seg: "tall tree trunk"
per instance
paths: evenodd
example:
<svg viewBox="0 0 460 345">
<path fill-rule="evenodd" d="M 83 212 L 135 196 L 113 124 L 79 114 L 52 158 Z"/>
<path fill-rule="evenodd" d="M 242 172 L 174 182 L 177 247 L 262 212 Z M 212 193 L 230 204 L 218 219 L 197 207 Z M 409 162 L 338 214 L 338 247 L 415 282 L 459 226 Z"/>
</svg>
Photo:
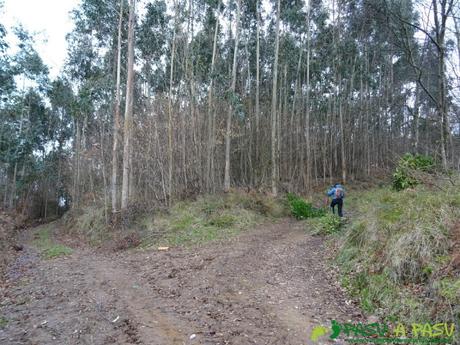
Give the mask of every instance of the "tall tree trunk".
<svg viewBox="0 0 460 345">
<path fill-rule="evenodd" d="M 217 42 L 219 26 L 219 21 L 218 16 L 220 4 L 220 0 L 217 5 L 216 14 L 216 22 L 214 31 L 213 46 L 210 74 L 210 83 L 208 93 L 208 110 L 207 108 L 208 125 L 207 127 L 208 137 L 206 171 L 206 191 L 211 193 L 211 189 L 214 188 L 213 183 L 213 171 L 214 149 L 215 135 L 214 130 L 214 126 L 215 118 L 214 120 L 213 97 L 214 73 L 216 60 L 217 48 Z"/>
<path fill-rule="evenodd" d="M 80 121 L 77 119 L 75 119 L 75 139 L 74 148 L 75 152 L 74 163 L 74 171 L 73 186 L 72 201 L 73 207 L 78 207 L 79 197 L 79 188 L 80 182 L 79 184 L 80 174 L 80 164 L 81 142 L 81 134 Z"/>
<path fill-rule="evenodd" d="M 173 135 L 172 104 L 172 92 L 173 84 L 174 68 L 174 64 L 176 44 L 176 31 L 177 29 L 176 24 L 177 18 L 175 19 L 171 50 L 170 67 L 169 94 L 168 97 L 168 205 L 171 205 L 173 194 Z M 175 17 L 177 17 L 177 13 L 178 9 L 175 7 Z"/>
<path fill-rule="evenodd" d="M 112 174 L 111 185 L 112 207 L 112 213 L 117 212 L 117 198 L 118 200 L 117 192 L 118 158 L 118 145 L 119 139 L 120 117 L 120 90 L 121 68 L 121 42 L 123 10 L 123 0 L 120 0 L 119 18 L 117 44 L 117 68 L 115 96 L 114 122 L 113 133 L 112 161 Z"/>
<path fill-rule="evenodd" d="M 293 171 L 296 169 L 293 169 L 295 159 L 297 144 L 298 143 L 294 143 L 296 127 L 294 123 L 294 119 L 296 118 L 297 112 L 297 100 L 300 87 L 300 72 L 302 60 L 303 51 L 302 46 L 299 51 L 299 56 L 296 74 L 295 86 L 292 104 L 290 120 L 289 121 L 289 132 L 290 134 L 288 138 L 289 155 L 288 160 L 288 169 L 287 173 L 290 179 L 294 178 L 293 177 Z"/>
<path fill-rule="evenodd" d="M 419 85 L 417 82 L 415 92 L 415 97 L 413 115 L 413 137 L 414 142 L 413 143 L 414 151 L 417 155 L 419 148 L 419 96 L 420 92 L 419 89 Z"/>
<path fill-rule="evenodd" d="M 433 12 L 435 27 L 437 48 L 438 52 L 438 94 L 439 92 L 438 101 L 438 110 L 441 126 L 440 130 L 441 132 L 441 153 L 442 165 L 444 169 L 447 169 L 447 136 L 449 135 L 447 113 L 447 97 L 445 71 L 445 36 L 447 19 L 452 9 L 453 4 L 453 0 L 432 0 Z M 438 1 L 441 7 L 439 13 Z"/>
<path fill-rule="evenodd" d="M 310 122 L 310 49 L 311 45 L 310 38 L 311 40 L 310 27 L 310 0 L 307 0 L 307 59 L 306 82 L 306 109 L 305 126 L 306 158 L 306 166 L 301 168 L 304 173 L 304 187 L 307 191 L 311 184 L 310 182 L 311 174 L 311 157 Z"/>
<path fill-rule="evenodd" d="M 108 197 L 107 193 L 108 191 L 106 175 L 105 161 L 104 150 L 104 136 L 105 132 L 104 119 L 102 122 L 101 131 L 100 135 L 101 135 L 100 141 L 101 141 L 100 149 L 102 168 L 101 166 L 103 182 L 104 194 L 104 215 L 106 223 L 107 225 L 108 223 Z"/>
<path fill-rule="evenodd" d="M 278 172 L 277 137 L 277 90 L 278 68 L 279 42 L 280 20 L 280 0 L 278 0 L 277 3 L 276 32 L 275 43 L 274 62 L 273 69 L 272 92 L 271 119 L 272 124 L 271 133 L 271 160 L 272 172 L 271 181 L 272 193 L 275 197 L 278 193 Z"/>
<path fill-rule="evenodd" d="M 224 191 L 228 192 L 230 188 L 230 157 L 231 135 L 231 126 L 233 111 L 233 99 L 236 88 L 236 76 L 237 62 L 238 50 L 239 38 L 240 20 L 241 4 L 241 0 L 236 0 L 237 8 L 236 22 L 235 39 L 233 61 L 232 74 L 231 89 L 231 96 L 229 109 L 227 117 L 226 129 L 225 140 L 225 159 L 224 182 Z"/>
<path fill-rule="evenodd" d="M 259 137 L 260 139 L 260 0 L 255 0 L 257 1 L 256 10 L 257 21 L 256 42 L 256 84 L 255 107 L 255 166 L 257 167 L 254 172 L 255 176 L 254 182 L 257 186 L 260 173 L 260 148 L 259 146 L 260 142 Z"/>
<path fill-rule="evenodd" d="M 346 183 L 346 164 L 345 147 L 344 134 L 343 113 L 341 97 L 339 97 L 339 110 L 340 130 L 341 150 L 341 161 L 342 179 L 342 183 Z"/>
<path fill-rule="evenodd" d="M 126 96 L 126 103 L 124 125 L 124 137 L 123 160 L 123 174 L 122 187 L 121 208 L 123 211 L 127 209 L 129 200 L 129 179 L 130 161 L 132 134 L 133 118 L 134 70 L 134 32 L 135 10 L 135 0 L 130 0 L 129 7 L 128 41 L 127 79 Z"/>
</svg>

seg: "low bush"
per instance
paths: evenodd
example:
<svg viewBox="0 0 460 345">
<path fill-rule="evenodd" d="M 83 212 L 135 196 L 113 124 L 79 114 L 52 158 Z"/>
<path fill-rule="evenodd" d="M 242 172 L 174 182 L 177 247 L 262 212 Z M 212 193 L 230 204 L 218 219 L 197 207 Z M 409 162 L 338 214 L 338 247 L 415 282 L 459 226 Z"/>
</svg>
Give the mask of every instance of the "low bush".
<svg viewBox="0 0 460 345">
<path fill-rule="evenodd" d="M 420 183 L 419 179 L 417 176 L 417 172 L 429 173 L 433 171 L 435 167 L 433 159 L 431 157 L 418 154 L 414 155 L 407 153 L 400 159 L 393 175 L 393 188 L 398 191 L 413 187 Z"/>
<path fill-rule="evenodd" d="M 342 221 L 340 217 L 334 214 L 328 213 L 323 217 L 319 218 L 319 222 L 320 228 L 321 229 L 320 233 L 325 234 L 332 234 L 337 232 L 341 229 L 342 225 Z"/>
<path fill-rule="evenodd" d="M 337 233 L 342 229 L 344 223 L 340 217 L 334 214 L 330 213 L 326 213 L 325 215 L 320 217 L 310 218 L 306 220 L 306 227 L 307 231 L 313 234 L 318 235 L 329 235 Z"/>
<path fill-rule="evenodd" d="M 318 208 L 313 207 L 311 203 L 306 202 L 305 200 L 294 194 L 288 193 L 286 198 L 290 207 L 291 213 L 295 218 L 299 220 L 316 217 L 320 217 L 325 215 L 325 210 Z"/>
</svg>

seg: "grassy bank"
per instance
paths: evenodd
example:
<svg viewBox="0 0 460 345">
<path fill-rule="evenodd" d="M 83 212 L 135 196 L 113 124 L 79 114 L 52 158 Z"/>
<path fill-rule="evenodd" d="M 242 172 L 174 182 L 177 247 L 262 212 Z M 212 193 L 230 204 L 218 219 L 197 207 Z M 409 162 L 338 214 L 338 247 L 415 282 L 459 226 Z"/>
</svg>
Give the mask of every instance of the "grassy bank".
<svg viewBox="0 0 460 345">
<path fill-rule="evenodd" d="M 281 217 L 286 215 L 286 210 L 281 200 L 264 195 L 235 192 L 227 194 L 203 196 L 194 201 L 176 203 L 169 211 L 155 215 L 145 217 L 140 221 L 146 235 L 144 243 L 150 244 L 171 246 L 195 244 L 231 237 L 243 231 L 268 220 Z"/>
<path fill-rule="evenodd" d="M 197 244 L 231 237 L 258 224 L 288 215 L 288 211 L 283 199 L 277 199 L 264 194 L 252 193 L 246 193 L 239 190 L 224 194 L 212 195 L 203 195 L 194 200 L 177 202 L 170 209 L 162 210 L 143 211 L 135 215 L 127 228 L 123 229 L 111 227 L 106 222 L 104 208 L 90 207 L 72 211 L 63 217 L 64 228 L 70 233 L 75 235 L 92 245 L 102 245 L 109 242 L 118 242 L 114 245 L 120 249 L 138 246 L 172 246 Z"/>
<path fill-rule="evenodd" d="M 422 185 L 401 191 L 395 191 L 389 188 L 377 188 L 362 192 L 350 194 L 346 202 L 346 210 L 352 210 L 352 216 L 349 224 L 332 238 L 338 251 L 336 262 L 340 270 L 343 285 L 359 300 L 363 309 L 368 312 L 384 318 L 408 321 L 459 320 L 460 314 L 460 187 L 449 184 L 445 184 L 439 188 L 428 188 Z"/>
</svg>

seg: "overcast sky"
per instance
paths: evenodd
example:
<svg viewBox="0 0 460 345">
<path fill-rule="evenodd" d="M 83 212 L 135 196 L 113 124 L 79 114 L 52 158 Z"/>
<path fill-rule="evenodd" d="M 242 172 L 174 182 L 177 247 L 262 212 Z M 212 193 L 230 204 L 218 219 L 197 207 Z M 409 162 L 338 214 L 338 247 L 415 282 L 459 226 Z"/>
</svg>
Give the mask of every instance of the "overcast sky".
<svg viewBox="0 0 460 345">
<path fill-rule="evenodd" d="M 73 25 L 68 13 L 79 4 L 80 0 L 3 0 L 4 5 L 0 12 L 0 21 L 9 31 L 13 25 L 22 24 L 29 32 L 38 32 L 36 48 L 43 60 L 50 67 L 51 76 L 56 76 L 59 72 L 65 60 L 67 52 L 67 45 L 65 39 L 66 34 L 72 30 Z"/>
</svg>

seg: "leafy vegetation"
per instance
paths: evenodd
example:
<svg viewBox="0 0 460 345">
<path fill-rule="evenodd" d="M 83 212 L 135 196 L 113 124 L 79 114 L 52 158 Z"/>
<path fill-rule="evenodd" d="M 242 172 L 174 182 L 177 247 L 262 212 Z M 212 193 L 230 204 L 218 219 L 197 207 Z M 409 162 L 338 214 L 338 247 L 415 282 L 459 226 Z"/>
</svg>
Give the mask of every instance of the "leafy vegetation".
<svg viewBox="0 0 460 345">
<path fill-rule="evenodd" d="M 340 217 L 336 215 L 331 213 L 327 213 L 327 214 L 320 218 L 319 217 L 318 226 L 318 233 L 327 235 L 336 233 L 337 232 L 342 228 L 343 223 Z"/>
<path fill-rule="evenodd" d="M 413 187 L 421 183 L 414 172 L 420 171 L 421 172 L 431 172 L 434 168 L 434 162 L 432 158 L 428 156 L 418 154 L 414 155 L 407 153 L 400 159 L 393 175 L 393 188 L 398 191 Z"/>
<path fill-rule="evenodd" d="M 422 184 L 399 192 L 389 188 L 378 188 L 358 193 L 348 199 L 349 204 L 357 213 L 349 226 L 345 227 L 344 235 L 338 241 L 339 252 L 337 262 L 341 271 L 342 281 L 352 294 L 359 299 L 364 310 L 385 317 L 411 320 L 432 319 L 434 314 L 437 319 L 451 320 L 460 317 L 459 299 L 460 293 L 459 270 L 449 266 L 454 254 L 453 249 L 459 240 L 454 233 L 460 214 L 460 186 L 449 184 L 440 189 L 433 190 Z M 431 299 L 425 299 L 428 294 Z"/>
<path fill-rule="evenodd" d="M 320 217 L 326 214 L 323 209 L 313 207 L 311 203 L 307 202 L 303 199 L 296 195 L 288 192 L 287 196 L 287 200 L 290 207 L 291 213 L 295 218 L 299 220 L 316 217 Z"/>
<path fill-rule="evenodd" d="M 145 217 L 142 221 L 145 236 L 144 245 L 186 245 L 197 244 L 230 237 L 235 235 L 244 230 L 269 219 L 274 219 L 287 215 L 286 209 L 280 200 L 263 195 L 233 192 L 222 195 L 203 196 L 192 202 L 181 202 L 176 204 L 167 212 L 161 214 Z"/>
<path fill-rule="evenodd" d="M 57 243 L 53 240 L 52 235 L 51 225 L 46 225 L 39 228 L 36 232 L 34 236 L 34 240 L 33 242 L 44 258 L 49 259 L 72 254 L 72 249 L 68 247 L 61 244 Z"/>
<path fill-rule="evenodd" d="M 220 195 L 204 195 L 193 201 L 179 201 L 169 209 L 157 212 L 151 211 L 135 214 L 130 225 L 123 230 L 123 234 L 119 234 L 120 230 L 106 223 L 104 209 L 103 207 L 84 208 L 68 212 L 62 219 L 68 232 L 85 240 L 92 245 L 98 245 L 122 237 L 125 241 L 127 236 L 131 238 L 136 238 L 135 244 L 139 243 L 144 246 L 155 245 L 164 246 L 187 245 L 194 244 L 231 237 L 242 231 L 267 220 L 279 218 L 288 215 L 288 210 L 283 200 L 260 194 L 235 191 Z"/>
</svg>

